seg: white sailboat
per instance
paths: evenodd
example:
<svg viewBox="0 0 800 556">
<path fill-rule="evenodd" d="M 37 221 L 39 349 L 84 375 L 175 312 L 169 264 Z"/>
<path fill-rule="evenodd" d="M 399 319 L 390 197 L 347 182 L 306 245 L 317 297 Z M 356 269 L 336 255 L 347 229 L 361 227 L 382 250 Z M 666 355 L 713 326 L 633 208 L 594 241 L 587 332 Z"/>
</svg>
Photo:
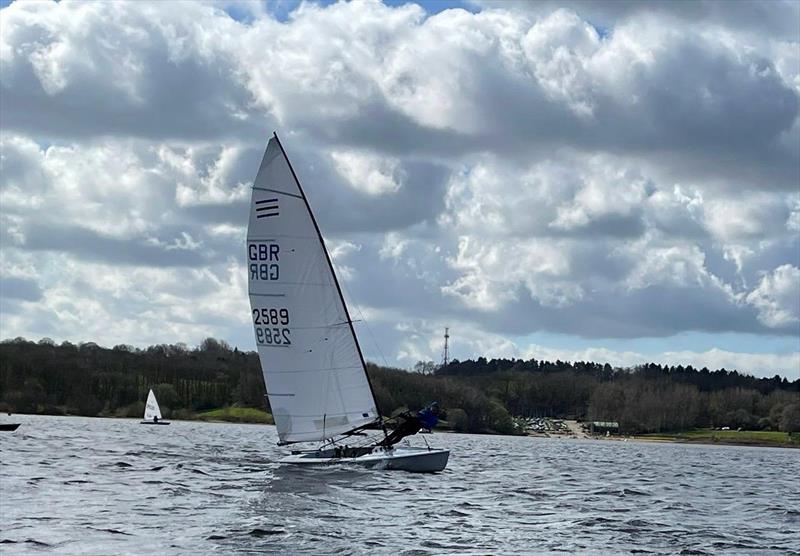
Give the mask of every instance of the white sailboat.
<svg viewBox="0 0 800 556">
<path fill-rule="evenodd" d="M 140 423 L 142 424 L 155 425 L 169 425 L 170 422 L 163 420 L 158 402 L 152 389 L 150 389 L 147 399 L 143 419 Z"/>
<path fill-rule="evenodd" d="M 294 451 L 281 462 L 305 465 L 348 463 L 380 468 L 424 472 L 440 472 L 447 464 L 449 450 L 398 446 L 387 435 L 374 396 L 358 341 L 323 239 L 307 199 L 278 138 L 275 134 L 269 142 L 253 186 L 247 238 L 247 262 L 250 304 L 258 351 L 269 400 L 281 445 L 304 442 L 320 443 L 315 449 Z M 362 436 L 367 429 L 383 430 L 378 440 Z"/>
</svg>

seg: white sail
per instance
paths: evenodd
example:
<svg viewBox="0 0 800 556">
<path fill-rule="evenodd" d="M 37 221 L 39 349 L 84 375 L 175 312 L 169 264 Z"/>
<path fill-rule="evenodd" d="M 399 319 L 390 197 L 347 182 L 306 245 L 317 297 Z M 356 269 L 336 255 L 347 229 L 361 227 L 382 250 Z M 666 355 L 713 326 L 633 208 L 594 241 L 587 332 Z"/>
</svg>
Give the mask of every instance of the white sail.
<svg viewBox="0 0 800 556">
<path fill-rule="evenodd" d="M 252 321 L 269 400 L 281 442 L 319 441 L 344 433 L 376 420 L 379 416 L 354 332 L 321 237 L 303 192 L 276 137 L 269 142 L 253 187 L 247 241 L 247 262 Z"/>
<path fill-rule="evenodd" d="M 158 403 L 154 394 L 152 388 L 149 392 L 146 403 L 144 415 L 143 420 L 148 421 L 153 421 L 156 416 L 160 421 L 162 417 Z"/>
</svg>

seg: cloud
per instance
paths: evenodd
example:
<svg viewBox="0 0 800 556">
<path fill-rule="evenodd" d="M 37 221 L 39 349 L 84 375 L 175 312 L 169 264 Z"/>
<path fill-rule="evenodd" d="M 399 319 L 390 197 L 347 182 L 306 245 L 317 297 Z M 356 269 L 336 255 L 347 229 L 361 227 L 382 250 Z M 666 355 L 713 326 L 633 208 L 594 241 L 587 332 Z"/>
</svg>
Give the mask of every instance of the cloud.
<svg viewBox="0 0 800 556">
<path fill-rule="evenodd" d="M 759 377 L 771 377 L 777 374 L 786 376 L 791 380 L 797 379 L 800 372 L 800 350 L 780 354 L 766 353 L 751 353 L 726 349 L 712 348 L 704 351 L 667 349 L 659 351 L 615 350 L 594 343 L 582 348 L 557 348 L 527 341 L 523 339 L 512 340 L 501 335 L 493 335 L 468 322 L 432 320 L 404 320 L 400 314 L 388 313 L 369 313 L 372 328 L 390 323 L 401 343 L 395 359 L 386 363 L 392 365 L 402 365 L 410 367 L 418 361 L 433 361 L 438 364 L 442 358 L 444 326 L 450 326 L 450 356 L 463 359 L 465 354 L 480 354 L 488 358 L 511 358 L 577 362 L 590 361 L 625 368 L 653 362 L 669 366 L 676 365 L 691 366 L 698 368 L 738 370 Z M 380 360 L 370 342 L 362 342 L 362 347 L 369 354 Z M 363 332 L 363 324 L 358 325 Z"/>
<path fill-rule="evenodd" d="M 709 201 L 704 206 L 706 226 L 715 238 L 726 243 L 734 243 L 743 239 L 761 238 L 779 235 L 790 216 L 789 208 L 783 200 L 779 197 L 762 193 L 741 196 L 722 198 Z"/>
<path fill-rule="evenodd" d="M 249 161 L 243 148 L 230 146 L 222 148 L 216 158 L 208 162 L 206 168 L 197 168 L 197 159 L 209 153 L 196 153 L 194 148 L 183 149 L 179 152 L 167 146 L 161 146 L 158 151 L 158 157 L 166 167 L 178 173 L 183 179 L 177 183 L 176 198 L 178 205 L 183 206 L 211 204 L 224 204 L 246 200 L 249 196 L 249 180 L 237 181 L 245 177 L 238 175 Z"/>
<path fill-rule="evenodd" d="M 0 273 L 9 285 L 3 291 L 3 333 L 120 343 L 190 341 L 211 333 L 252 348 L 244 299 L 244 238 L 248 193 L 269 132 L 278 130 L 339 268 L 349 298 L 378 319 L 378 333 L 389 357 L 409 364 L 438 345 L 436 327 L 451 321 L 468 331 L 471 354 L 524 354 L 528 334 L 559 334 L 593 350 L 609 339 L 629 343 L 616 354 L 642 354 L 639 341 L 702 333 L 717 339 L 689 352 L 712 361 L 725 333 L 742 332 L 783 345 L 776 359 L 746 359 L 745 351 L 759 352 L 755 342 L 734 359 L 754 369 L 762 362 L 786 369 L 787 343 L 797 337 L 800 255 L 797 185 L 800 181 L 800 38 L 797 3 L 696 3 L 650 2 L 480 3 L 474 12 L 452 8 L 431 14 L 415 4 L 396 6 L 358 0 L 322 6 L 304 2 L 280 20 L 259 4 L 14 2 L 0 11 L 0 119 L 3 123 L 0 151 Z"/>
<path fill-rule="evenodd" d="M 625 235 L 635 235 L 642 230 L 640 219 L 639 208 L 648 196 L 652 185 L 640 175 L 632 175 L 629 169 L 599 164 L 583 177 L 581 187 L 574 195 L 571 201 L 561 204 L 557 209 L 557 216 L 549 225 L 553 228 L 568 231 L 579 229 L 592 228 L 596 232 L 605 225 L 617 223 L 615 227 L 607 226 L 608 233 L 616 232 Z"/>
<path fill-rule="evenodd" d="M 237 67 L 231 64 L 226 50 L 245 27 L 211 6 L 197 3 L 177 10 L 165 3 L 150 3 L 143 7 L 133 3 L 95 4 L 52 2 L 16 2 L 3 9 L 3 31 L 0 46 L 0 62 L 4 78 L 2 86 L 4 126 L 25 132 L 72 139 L 80 136 L 105 135 L 202 139 L 253 135 L 263 120 L 255 117 L 249 93 L 238 84 Z"/>
<path fill-rule="evenodd" d="M 0 219 L 0 235 L 5 246 L 27 250 L 70 253 L 85 260 L 131 265 L 166 266 L 197 266 L 228 255 L 214 249 L 221 244 L 213 237 L 205 239 L 204 225 L 241 223 L 246 211 L 247 187 L 243 173 L 251 173 L 246 167 L 253 157 L 233 147 L 226 148 L 149 146 L 138 141 L 105 140 L 101 144 L 89 143 L 42 147 L 26 137 L 7 135 L 1 139 L 3 171 L 0 193 L 3 209 Z M 194 218 L 193 210 L 204 211 L 202 221 Z"/>
<path fill-rule="evenodd" d="M 413 3 L 397 8 L 366 1 L 320 7 L 304 3 L 286 23 L 265 15 L 247 23 L 235 21 L 212 6 L 199 3 L 184 11 L 159 2 L 139 11 L 134 4 L 13 4 L 3 11 L 4 125 L 30 133 L 75 137 L 79 133 L 137 135 L 150 138 L 254 141 L 276 123 L 328 141 L 344 140 L 352 146 L 398 150 L 475 152 L 492 140 L 494 147 L 523 154 L 533 146 L 573 144 L 585 149 L 626 149 L 638 152 L 665 151 L 692 166 L 706 165 L 713 154 L 716 173 L 754 171 L 773 174 L 775 187 L 791 187 L 798 158 L 791 141 L 782 146 L 781 140 L 798 116 L 795 76 L 775 69 L 792 66 L 783 50 L 750 42 L 748 37 L 707 29 L 702 23 L 673 25 L 639 12 L 617 23 L 613 33 L 602 37 L 577 13 L 565 10 L 539 14 L 535 20 L 498 9 L 472 13 L 452 9 L 428 17 Z M 769 165 L 746 164 L 758 157 L 772 159 Z"/>
<path fill-rule="evenodd" d="M 800 323 L 800 268 L 786 264 L 777 268 L 771 273 L 765 273 L 758 286 L 746 296 L 746 301 L 757 308 L 759 320 L 769 327 L 778 328 Z"/>
<path fill-rule="evenodd" d="M 524 284 L 531 296 L 543 305 L 557 307 L 571 304 L 583 296 L 580 286 L 562 280 L 569 272 L 569 261 L 557 246 L 536 241 L 511 243 L 505 246 L 499 242 L 482 242 L 478 237 L 462 237 L 459 242 L 458 254 L 450 263 L 452 267 L 460 272 L 461 276 L 452 283 L 442 287 L 443 293 L 461 298 L 464 302 L 474 308 L 492 310 L 516 299 L 515 285 Z"/>
<path fill-rule="evenodd" d="M 122 342 L 141 346 L 167 342 L 186 341 L 195 345 L 207 336 L 237 337 L 237 330 L 249 324 L 246 279 L 238 261 L 230 260 L 213 269 L 201 268 L 176 268 L 132 267 L 91 261 L 76 260 L 60 253 L 44 259 L 32 253 L 14 255 L 15 263 L 28 265 L 46 286 L 36 297 L 11 298 L 5 289 L 6 278 L 2 278 L 4 311 L 1 330 L 4 337 L 20 335 L 31 338 L 46 336 L 74 342 L 92 340 L 104 345 L 114 345 Z M 5 306 L 9 299 L 16 302 L 12 307 Z"/>
<path fill-rule="evenodd" d="M 32 280 L 20 277 L 9 276 L 7 277 L 0 277 L 0 292 L 4 299 L 12 299 L 30 301 L 36 301 L 42 297 L 42 290 L 36 282 Z"/>
<path fill-rule="evenodd" d="M 683 351 L 679 352 L 666 352 L 657 360 L 674 362 L 672 364 L 692 365 L 698 368 L 706 367 L 710 369 L 720 369 L 724 368 L 730 370 L 741 369 L 756 376 L 767 377 L 782 374 L 796 380 L 800 371 L 800 352 L 781 354 L 738 353 L 716 349 L 712 349 L 706 352 L 699 353 Z"/>
<path fill-rule="evenodd" d="M 334 166 L 339 174 L 343 177 L 350 186 L 359 191 L 372 195 L 377 195 L 395 193 L 401 188 L 404 177 L 399 171 L 399 160 L 392 158 L 387 159 L 364 153 L 335 151 L 331 153 Z"/>
<path fill-rule="evenodd" d="M 632 269 L 626 281 L 626 286 L 633 290 L 646 288 L 657 285 L 671 285 L 679 287 L 710 286 L 721 286 L 716 278 L 708 273 L 706 268 L 704 253 L 695 245 L 659 247 L 650 244 L 645 246 L 639 245 L 631 245 L 632 249 L 623 255 L 631 256 Z"/>
<path fill-rule="evenodd" d="M 179 236 L 164 241 L 154 236 L 143 239 L 122 239 L 106 236 L 78 227 L 53 227 L 44 225 L 27 228 L 24 233 L 25 237 L 22 247 L 31 251 L 69 252 L 77 258 L 89 261 L 105 262 L 126 265 L 157 266 L 163 267 L 174 266 L 199 266 L 208 261 L 199 250 L 202 245 L 185 232 L 181 232 Z"/>
<path fill-rule="evenodd" d="M 573 10 L 586 20 L 591 22 L 608 32 L 621 22 L 644 14 L 654 14 L 663 19 L 668 26 L 689 23 L 699 23 L 709 26 L 718 26 L 729 31 L 741 32 L 766 33 L 779 39 L 795 40 L 797 36 L 797 28 L 794 24 L 800 17 L 800 8 L 790 0 L 777 0 L 767 5 L 757 0 L 742 0 L 730 5 L 713 0 L 699 0 L 691 3 L 675 2 L 668 0 L 654 0 L 644 4 L 635 0 L 563 0 L 555 1 L 549 0 L 533 3 L 522 0 L 474 0 L 476 5 L 520 11 L 534 17 L 542 17 L 559 8 Z"/>
<path fill-rule="evenodd" d="M 589 348 L 578 350 L 553 349 L 538 345 L 530 345 L 524 351 L 524 357 L 553 361 L 557 360 L 568 361 L 591 361 L 624 368 L 653 362 L 669 366 L 692 366 L 698 369 L 705 367 L 711 370 L 726 369 L 747 372 L 759 377 L 770 377 L 780 373 L 795 380 L 800 367 L 800 352 L 779 355 L 773 354 L 743 353 L 714 349 L 703 352 L 683 351 L 669 351 L 653 354 L 645 354 L 629 351 L 620 352 L 603 348 Z"/>
</svg>

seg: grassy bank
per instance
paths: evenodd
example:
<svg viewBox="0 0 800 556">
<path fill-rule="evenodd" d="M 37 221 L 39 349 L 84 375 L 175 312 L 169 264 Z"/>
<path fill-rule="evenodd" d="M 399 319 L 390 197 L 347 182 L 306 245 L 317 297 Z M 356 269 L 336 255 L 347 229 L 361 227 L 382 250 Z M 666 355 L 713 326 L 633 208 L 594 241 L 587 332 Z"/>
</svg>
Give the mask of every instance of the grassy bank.
<svg viewBox="0 0 800 556">
<path fill-rule="evenodd" d="M 671 433 L 662 433 L 642 435 L 636 435 L 640 438 L 656 440 L 713 444 L 724 444 L 781 447 L 795 447 L 800 448 L 800 434 L 789 435 L 789 433 L 773 431 L 746 431 L 703 429 Z"/>
<path fill-rule="evenodd" d="M 272 415 L 264 410 L 248 407 L 230 406 L 202 412 L 194 412 L 182 409 L 165 412 L 164 416 L 165 420 L 224 422 L 262 424 L 275 424 Z M 111 418 L 128 418 L 141 419 L 143 411 L 144 404 L 139 403 L 130 411 L 126 408 L 113 412 L 101 412 L 96 415 L 82 415 L 71 412 L 67 406 L 39 406 L 37 411 L 28 413 L 34 415 L 77 416 Z"/>
<path fill-rule="evenodd" d="M 273 418 L 271 414 L 259 409 L 246 407 L 234 407 L 226 407 L 195 414 L 195 419 L 206 421 L 221 421 L 241 423 L 274 424 Z"/>
</svg>

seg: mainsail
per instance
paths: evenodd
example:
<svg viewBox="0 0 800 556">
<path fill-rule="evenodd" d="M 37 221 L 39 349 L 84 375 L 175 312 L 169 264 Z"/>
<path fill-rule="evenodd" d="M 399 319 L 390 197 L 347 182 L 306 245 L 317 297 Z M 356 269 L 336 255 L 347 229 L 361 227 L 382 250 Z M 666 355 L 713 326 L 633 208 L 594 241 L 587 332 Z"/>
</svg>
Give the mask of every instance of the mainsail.
<svg viewBox="0 0 800 556">
<path fill-rule="evenodd" d="M 251 313 L 261 365 L 272 411 L 281 443 L 324 440 L 353 430 L 380 419 L 352 324 L 321 235 L 311 212 L 310 206 L 278 139 L 275 135 L 270 140 L 253 186 L 247 240 L 247 264 Z"/>
<path fill-rule="evenodd" d="M 147 397 L 145 411 L 143 419 L 146 421 L 153 421 L 156 416 L 160 421 L 162 418 L 161 412 L 155 396 L 153 390 L 151 389 Z"/>
</svg>

